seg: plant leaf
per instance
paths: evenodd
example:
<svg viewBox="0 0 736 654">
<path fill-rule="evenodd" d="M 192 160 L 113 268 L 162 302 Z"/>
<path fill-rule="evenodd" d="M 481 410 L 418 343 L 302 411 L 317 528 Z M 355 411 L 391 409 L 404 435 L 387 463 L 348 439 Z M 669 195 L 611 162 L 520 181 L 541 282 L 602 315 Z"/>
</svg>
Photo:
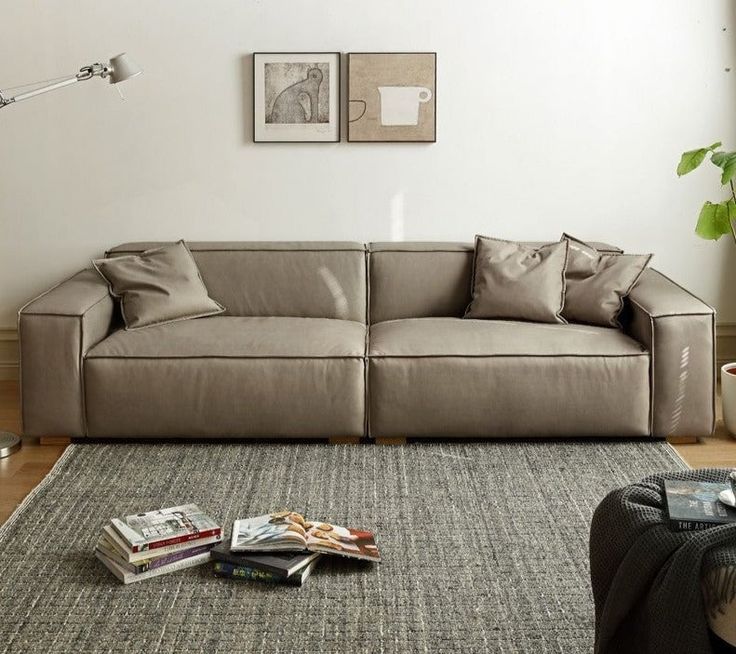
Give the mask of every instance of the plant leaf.
<svg viewBox="0 0 736 654">
<path fill-rule="evenodd" d="M 682 176 L 697 168 L 704 160 L 708 152 L 712 152 L 716 149 L 721 146 L 721 142 L 717 142 L 706 148 L 701 148 L 689 151 L 682 154 L 680 162 L 677 168 L 677 172 L 678 176 Z"/>
<path fill-rule="evenodd" d="M 721 183 L 725 185 L 736 176 L 736 152 L 719 152 L 713 154 L 711 160 L 716 166 L 720 167 L 723 171 L 721 178 Z"/>
<path fill-rule="evenodd" d="M 736 219 L 736 204 L 733 200 L 729 200 L 716 204 L 707 201 L 702 207 L 695 230 L 696 234 L 702 238 L 710 240 L 717 240 L 722 236 L 731 231 L 731 221 Z"/>
<path fill-rule="evenodd" d="M 719 203 L 716 207 L 716 211 L 715 218 L 718 229 L 722 230 L 722 234 L 727 234 L 731 229 L 732 220 L 736 217 L 736 202 L 735 204 L 732 198 L 730 200 Z"/>
</svg>

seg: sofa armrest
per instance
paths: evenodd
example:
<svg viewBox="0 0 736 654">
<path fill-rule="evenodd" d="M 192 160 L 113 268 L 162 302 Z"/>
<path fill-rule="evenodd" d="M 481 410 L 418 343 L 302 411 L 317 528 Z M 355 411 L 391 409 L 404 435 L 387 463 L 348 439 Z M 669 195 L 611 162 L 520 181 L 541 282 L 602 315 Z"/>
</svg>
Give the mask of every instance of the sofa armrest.
<svg viewBox="0 0 736 654">
<path fill-rule="evenodd" d="M 649 350 L 651 358 L 650 371 L 650 433 L 656 437 L 678 436 L 700 436 L 712 433 L 715 422 L 716 371 L 715 358 L 715 310 L 692 294 L 656 270 L 647 269 L 628 297 L 627 302 L 630 320 L 624 330 Z"/>
<path fill-rule="evenodd" d="M 83 369 L 83 358 L 88 350 L 106 337 L 111 330 L 114 304 L 106 283 L 94 269 L 85 269 L 34 299 L 20 310 L 18 319 L 21 359 L 21 395 L 23 430 L 26 435 L 41 436 L 61 435 L 68 436 L 83 436 L 86 432 Z"/>
</svg>

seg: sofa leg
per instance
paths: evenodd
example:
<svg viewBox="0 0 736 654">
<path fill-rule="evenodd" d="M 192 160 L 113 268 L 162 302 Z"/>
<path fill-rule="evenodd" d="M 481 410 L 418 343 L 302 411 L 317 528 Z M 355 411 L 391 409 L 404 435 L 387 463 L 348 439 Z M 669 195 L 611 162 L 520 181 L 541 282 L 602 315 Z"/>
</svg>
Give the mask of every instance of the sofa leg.
<svg viewBox="0 0 736 654">
<path fill-rule="evenodd" d="M 375 441 L 377 445 L 406 445 L 407 441 L 406 437 L 376 437 Z"/>
<path fill-rule="evenodd" d="M 699 442 L 699 437 L 695 436 L 685 435 L 671 435 L 667 437 L 667 442 L 673 445 L 694 444 Z"/>
<path fill-rule="evenodd" d="M 71 438 L 67 437 L 55 436 L 49 436 L 45 437 L 39 437 L 39 445 L 52 445 L 56 446 L 61 445 L 69 445 L 71 442 Z"/>
<path fill-rule="evenodd" d="M 328 438 L 329 444 L 334 445 L 342 444 L 351 445 L 356 445 L 360 443 L 360 437 L 354 436 L 334 436 Z"/>
</svg>

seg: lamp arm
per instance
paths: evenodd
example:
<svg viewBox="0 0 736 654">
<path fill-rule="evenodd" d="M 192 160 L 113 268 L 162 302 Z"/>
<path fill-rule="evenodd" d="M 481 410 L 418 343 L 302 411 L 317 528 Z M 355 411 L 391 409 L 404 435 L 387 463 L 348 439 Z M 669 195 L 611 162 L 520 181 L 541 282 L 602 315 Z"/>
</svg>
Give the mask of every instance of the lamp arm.
<svg viewBox="0 0 736 654">
<path fill-rule="evenodd" d="M 2 91 L 0 89 L 0 108 L 4 107 L 12 103 L 21 101 L 83 81 L 90 79 L 97 76 L 104 78 L 108 76 L 111 70 L 108 67 L 98 63 L 80 68 L 79 73 L 68 77 L 54 83 L 39 87 L 39 88 L 7 98 L 2 95 Z"/>
<path fill-rule="evenodd" d="M 76 83 L 79 81 L 76 75 L 34 90 L 19 94 L 6 100 L 6 103 L 9 104 L 13 102 L 17 102 L 32 98 L 38 95 L 68 86 Z"/>
</svg>

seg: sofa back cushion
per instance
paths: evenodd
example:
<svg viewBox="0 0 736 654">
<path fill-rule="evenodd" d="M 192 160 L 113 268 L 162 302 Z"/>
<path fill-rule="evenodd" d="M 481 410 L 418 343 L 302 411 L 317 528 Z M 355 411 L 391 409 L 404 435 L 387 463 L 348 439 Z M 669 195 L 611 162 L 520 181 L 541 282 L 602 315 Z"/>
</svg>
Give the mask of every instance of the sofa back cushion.
<svg viewBox="0 0 736 654">
<path fill-rule="evenodd" d="M 370 243 L 370 318 L 372 323 L 398 319 L 428 317 L 462 317 L 469 303 L 474 249 L 472 243 L 414 242 Z"/>
<path fill-rule="evenodd" d="M 474 250 L 473 243 L 443 242 L 376 242 L 369 245 L 370 294 L 370 320 L 372 324 L 389 320 L 428 317 L 462 317 L 470 302 Z M 621 252 L 618 248 L 602 243 L 594 243 L 598 251 Z M 526 245 L 539 246 L 542 242 L 530 242 Z"/>
<path fill-rule="evenodd" d="M 226 315 L 243 316 L 286 316 L 342 319 L 365 322 L 367 314 L 366 304 L 367 286 L 365 247 L 362 243 L 348 242 L 186 242 L 196 262 L 210 297 L 226 307 Z M 166 243 L 138 242 L 124 244 L 109 250 L 106 256 L 112 257 L 139 253 Z"/>
</svg>

